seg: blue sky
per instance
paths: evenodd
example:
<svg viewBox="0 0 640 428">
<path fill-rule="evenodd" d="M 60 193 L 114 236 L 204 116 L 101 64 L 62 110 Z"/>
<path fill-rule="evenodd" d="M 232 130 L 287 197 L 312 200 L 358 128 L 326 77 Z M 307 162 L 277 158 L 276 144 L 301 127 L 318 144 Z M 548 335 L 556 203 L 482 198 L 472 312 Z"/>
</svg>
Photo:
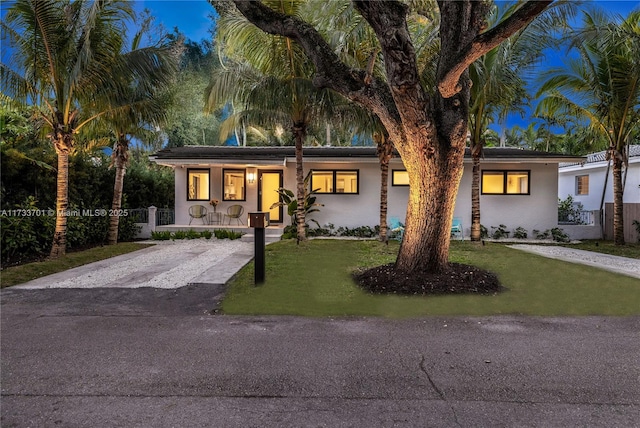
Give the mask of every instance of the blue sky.
<svg viewBox="0 0 640 428">
<path fill-rule="evenodd" d="M 214 8 L 205 0 L 136 0 L 136 9 L 140 10 L 147 8 L 168 31 L 176 27 L 189 38 L 195 41 L 199 41 L 210 38 L 209 29 L 211 28 L 212 22 L 209 16 L 214 12 Z M 640 7 L 640 1 L 601 0 L 592 2 L 609 12 L 627 16 L 631 10 Z M 516 125 L 525 128 L 531 120 L 529 111 L 522 117 L 518 114 L 509 115 L 505 127 L 510 128 Z M 546 59 L 544 66 L 558 66 L 564 53 L 551 53 Z M 500 134 L 502 125 L 495 124 L 490 127 Z"/>
<path fill-rule="evenodd" d="M 168 30 L 170 30 L 177 26 L 186 36 L 195 41 L 199 41 L 209 37 L 208 30 L 211 25 L 211 21 L 207 16 L 215 10 L 206 0 L 136 0 L 136 9 L 141 10 L 147 7 Z M 619 13 L 625 16 L 633 9 L 639 6 L 640 4 L 637 0 L 619 1 L 621 0 L 601 0 L 592 2 L 599 5 L 610 12 Z"/>
</svg>

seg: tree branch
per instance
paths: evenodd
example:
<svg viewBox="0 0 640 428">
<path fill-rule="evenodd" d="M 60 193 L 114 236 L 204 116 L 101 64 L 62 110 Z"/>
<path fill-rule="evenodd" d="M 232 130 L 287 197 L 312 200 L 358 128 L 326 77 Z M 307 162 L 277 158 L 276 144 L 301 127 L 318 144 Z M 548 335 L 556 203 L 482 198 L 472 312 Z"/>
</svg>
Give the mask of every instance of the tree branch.
<svg viewBox="0 0 640 428">
<path fill-rule="evenodd" d="M 456 56 L 456 60 L 452 62 L 452 66 L 444 72 L 438 82 L 438 88 L 442 97 L 449 98 L 460 92 L 459 80 L 465 70 L 477 59 L 494 48 L 521 29 L 527 25 L 549 5 L 554 0 L 529 0 L 508 18 L 498 25 L 488 31 L 480 34 L 475 37 L 472 42 L 463 47 Z"/>
</svg>

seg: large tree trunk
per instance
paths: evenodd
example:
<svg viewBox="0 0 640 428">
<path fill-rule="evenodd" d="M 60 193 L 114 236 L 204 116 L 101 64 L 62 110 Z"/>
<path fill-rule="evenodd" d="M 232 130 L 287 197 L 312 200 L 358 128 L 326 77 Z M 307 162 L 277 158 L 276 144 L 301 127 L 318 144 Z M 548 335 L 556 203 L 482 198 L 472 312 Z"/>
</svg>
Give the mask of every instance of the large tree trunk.
<svg viewBox="0 0 640 428">
<path fill-rule="evenodd" d="M 404 238 L 396 262 L 395 268 L 409 274 L 419 274 L 426 271 L 435 272 L 445 270 L 449 265 L 449 251 L 452 220 L 456 197 L 463 169 L 464 145 L 445 149 L 442 144 L 439 153 L 426 157 L 419 152 L 409 151 L 401 154 L 409 176 L 410 187 Z"/>
<path fill-rule="evenodd" d="M 107 241 L 108 245 L 115 245 L 118 241 L 119 214 L 121 207 L 123 187 L 124 178 L 126 173 L 126 169 L 128 161 L 128 141 L 125 135 L 118 135 L 113 155 L 113 164 L 115 168 L 115 176 L 114 191 L 111 209 L 112 209 L 109 224 L 108 237 Z"/>
<path fill-rule="evenodd" d="M 624 235 L 623 202 L 622 168 L 623 160 L 618 156 L 613 157 L 613 185 L 614 201 L 613 208 L 614 212 L 613 216 L 614 242 L 615 245 L 624 245 L 625 243 Z"/>
<path fill-rule="evenodd" d="M 306 134 L 304 125 L 298 123 L 293 125 L 293 132 L 295 140 L 296 165 L 297 197 L 296 223 L 297 231 L 297 241 L 306 240 L 305 200 L 304 174 L 303 163 L 303 144 Z"/>
<path fill-rule="evenodd" d="M 57 170 L 57 186 L 56 209 L 56 220 L 52 246 L 49 258 L 54 259 L 58 258 L 66 254 L 66 241 L 67 223 L 69 207 L 68 191 L 69 169 L 69 153 L 71 145 L 66 140 L 70 140 L 72 136 L 59 133 L 54 146 L 56 150 L 58 163 Z"/>
</svg>

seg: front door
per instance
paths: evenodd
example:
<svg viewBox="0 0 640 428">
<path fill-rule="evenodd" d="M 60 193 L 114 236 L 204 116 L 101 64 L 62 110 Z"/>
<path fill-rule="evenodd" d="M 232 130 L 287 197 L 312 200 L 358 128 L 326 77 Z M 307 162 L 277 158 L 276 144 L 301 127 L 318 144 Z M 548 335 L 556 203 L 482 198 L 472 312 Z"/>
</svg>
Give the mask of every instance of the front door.
<svg viewBox="0 0 640 428">
<path fill-rule="evenodd" d="M 270 223 L 282 223 L 283 219 L 283 207 L 269 208 L 280 200 L 279 194 L 277 192 L 279 188 L 283 186 L 283 175 L 282 171 L 259 171 L 258 208 L 259 211 L 266 211 L 270 213 Z"/>
</svg>

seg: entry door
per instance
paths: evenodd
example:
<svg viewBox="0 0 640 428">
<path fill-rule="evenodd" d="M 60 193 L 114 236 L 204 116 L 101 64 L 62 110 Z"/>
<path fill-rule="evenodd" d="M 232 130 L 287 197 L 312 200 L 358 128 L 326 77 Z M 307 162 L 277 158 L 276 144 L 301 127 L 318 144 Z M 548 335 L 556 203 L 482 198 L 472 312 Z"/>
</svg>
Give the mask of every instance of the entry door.
<svg viewBox="0 0 640 428">
<path fill-rule="evenodd" d="M 268 211 L 270 214 L 270 222 L 275 223 L 282 223 L 283 219 L 283 207 L 270 208 L 273 204 L 278 202 L 280 197 L 277 191 L 283 184 L 283 175 L 282 171 L 259 171 L 259 184 L 258 211 Z"/>
</svg>

